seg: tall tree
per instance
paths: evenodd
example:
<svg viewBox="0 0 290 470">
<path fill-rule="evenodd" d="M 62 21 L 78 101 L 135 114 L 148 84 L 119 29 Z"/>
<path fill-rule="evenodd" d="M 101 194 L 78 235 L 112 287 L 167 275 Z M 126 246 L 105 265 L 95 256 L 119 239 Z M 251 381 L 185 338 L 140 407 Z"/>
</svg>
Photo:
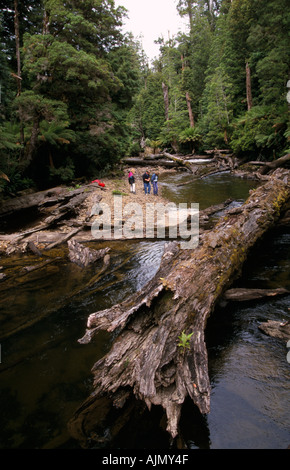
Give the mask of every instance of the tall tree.
<svg viewBox="0 0 290 470">
<path fill-rule="evenodd" d="M 109 52 L 120 43 L 121 36 L 119 31 L 122 9 L 115 9 L 112 1 L 104 2 L 94 0 L 82 2 L 75 0 L 66 4 L 59 0 L 55 1 L 48 0 L 44 2 L 43 19 L 41 33 L 34 35 L 26 33 L 24 37 L 23 70 L 31 86 L 32 90 L 29 95 L 29 114 L 22 105 L 21 110 L 22 116 L 31 127 L 31 133 L 26 154 L 26 164 L 30 163 L 36 154 L 39 143 L 38 135 L 42 119 L 58 119 L 56 114 L 48 116 L 42 104 L 54 106 L 57 101 L 62 109 L 64 105 L 67 110 L 67 118 L 72 129 L 78 133 L 83 132 L 87 133 L 87 139 L 96 140 L 97 135 L 108 131 L 112 126 L 112 100 L 117 99 L 121 106 L 120 95 L 118 99 L 116 93 L 125 86 L 119 78 L 120 68 L 114 75 L 109 58 Z"/>
</svg>

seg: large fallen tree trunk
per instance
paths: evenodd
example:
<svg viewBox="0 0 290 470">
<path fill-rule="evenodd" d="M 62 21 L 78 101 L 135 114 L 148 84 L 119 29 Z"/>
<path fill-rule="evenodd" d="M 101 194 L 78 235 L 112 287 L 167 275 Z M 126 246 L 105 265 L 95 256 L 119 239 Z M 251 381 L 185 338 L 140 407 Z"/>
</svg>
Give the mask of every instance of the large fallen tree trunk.
<svg viewBox="0 0 290 470">
<path fill-rule="evenodd" d="M 60 204 L 74 197 L 77 192 L 77 195 L 80 191 L 79 190 L 73 191 L 69 191 L 65 188 L 61 187 L 56 187 L 44 191 L 34 192 L 30 194 L 19 196 L 3 202 L 0 205 L 0 216 L 4 217 L 17 212 L 27 209 L 42 207 L 46 205 Z"/>
<path fill-rule="evenodd" d="M 265 162 L 265 163 L 260 170 L 261 175 L 262 174 L 266 174 L 270 172 L 270 171 L 278 168 L 287 164 L 289 164 L 290 158 L 290 153 L 289 153 L 282 157 L 281 157 L 278 159 L 271 162 Z"/>
<path fill-rule="evenodd" d="M 244 262 L 249 252 L 260 237 L 276 223 L 289 196 L 290 171 L 277 170 L 267 183 L 252 192 L 246 203 L 238 209 L 229 210 L 213 229 L 202 233 L 198 247 L 192 250 L 179 250 L 177 242 L 171 242 L 166 247 L 159 270 L 153 279 L 140 291 L 131 296 L 128 300 L 109 309 L 89 315 L 86 334 L 78 342 L 87 343 L 99 329 L 118 333 L 110 351 L 93 366 L 94 382 L 94 392 L 75 414 L 69 424 L 70 434 L 84 446 L 98 426 L 94 417 L 100 413 L 100 400 L 110 399 L 115 407 L 122 408 L 127 400 L 134 397 L 146 403 L 149 409 L 153 405 L 161 405 L 167 412 L 167 430 L 173 438 L 178 435 L 178 426 L 182 405 L 188 395 L 198 407 L 202 414 L 210 412 L 210 385 L 205 334 L 206 323 L 218 300 L 240 274 Z"/>
<path fill-rule="evenodd" d="M 166 152 L 164 152 L 164 156 L 165 156 L 170 160 L 171 160 L 179 166 L 186 169 L 191 173 L 193 173 L 190 162 L 183 159 L 175 155 L 172 155 Z"/>
<path fill-rule="evenodd" d="M 164 151 L 162 154 L 148 156 L 143 158 L 133 157 L 129 157 L 122 160 L 125 164 L 133 166 L 135 165 L 144 166 L 159 166 L 167 168 L 176 168 L 181 167 L 193 174 L 193 170 L 190 163 L 183 158 L 176 155 L 172 155 Z"/>
<path fill-rule="evenodd" d="M 43 232 L 48 230 L 52 230 L 63 225 L 78 225 L 70 233 L 54 232 L 55 236 L 53 242 L 47 244 L 47 250 L 67 241 L 74 236 L 84 228 L 91 218 L 92 214 L 86 217 L 85 222 L 79 222 L 73 219 L 78 213 L 91 193 L 96 190 L 97 185 L 91 184 L 78 189 L 71 191 L 61 188 L 57 188 L 46 192 L 36 193 L 35 202 L 33 203 L 33 199 L 25 197 L 17 201 L 13 200 L 8 203 L 7 212 L 16 211 L 15 216 L 23 209 L 31 208 L 33 204 L 38 208 L 39 212 L 45 214 L 40 222 L 35 227 L 22 231 L 4 235 L 0 234 L 0 252 L 2 251 L 1 242 L 8 243 L 4 253 L 9 255 L 18 251 L 23 252 L 28 248 L 29 242 L 35 242 L 38 238 L 38 232 Z M 99 202 L 102 198 L 99 194 L 95 198 L 95 202 Z"/>
<path fill-rule="evenodd" d="M 155 158 L 157 159 L 148 159 L 135 157 L 128 157 L 130 158 L 125 158 L 121 161 L 125 164 L 131 166 L 141 166 L 146 167 L 150 166 L 151 167 L 155 166 L 159 166 L 167 168 L 177 168 L 178 166 L 177 162 L 167 160 L 163 158 L 164 159 Z"/>
</svg>

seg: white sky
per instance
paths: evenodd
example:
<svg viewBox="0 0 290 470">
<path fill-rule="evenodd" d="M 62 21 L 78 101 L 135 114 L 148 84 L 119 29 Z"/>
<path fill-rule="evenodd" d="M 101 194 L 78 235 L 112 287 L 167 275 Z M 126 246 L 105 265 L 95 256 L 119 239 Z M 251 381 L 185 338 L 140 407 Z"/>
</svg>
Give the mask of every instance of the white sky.
<svg viewBox="0 0 290 470">
<path fill-rule="evenodd" d="M 115 0 L 115 7 L 122 6 L 128 10 L 128 19 L 124 18 L 124 31 L 132 33 L 141 43 L 146 55 L 152 60 L 159 55 L 159 45 L 153 42 L 162 36 L 168 41 L 168 30 L 170 33 L 170 37 L 177 34 L 179 30 L 186 31 L 185 20 L 181 19 L 176 8 L 177 0 Z M 140 34 L 143 37 L 139 38 Z"/>
</svg>

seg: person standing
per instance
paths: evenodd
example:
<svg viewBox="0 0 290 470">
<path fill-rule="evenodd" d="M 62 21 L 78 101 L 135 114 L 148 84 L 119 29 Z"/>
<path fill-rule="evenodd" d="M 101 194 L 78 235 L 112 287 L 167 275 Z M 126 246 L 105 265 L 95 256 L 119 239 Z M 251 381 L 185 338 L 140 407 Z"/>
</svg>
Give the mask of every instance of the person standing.
<svg viewBox="0 0 290 470">
<path fill-rule="evenodd" d="M 157 173 L 153 173 L 151 180 L 153 187 L 153 193 L 154 195 L 158 195 L 158 177 Z"/>
<path fill-rule="evenodd" d="M 147 169 L 146 171 L 143 175 L 143 179 L 145 195 L 150 194 L 151 189 L 150 180 L 150 175 Z"/>
<path fill-rule="evenodd" d="M 136 194 L 135 187 L 135 182 L 134 171 L 135 170 L 131 169 L 128 175 L 128 179 L 130 186 L 130 192 L 133 192 L 131 193 Z"/>
</svg>

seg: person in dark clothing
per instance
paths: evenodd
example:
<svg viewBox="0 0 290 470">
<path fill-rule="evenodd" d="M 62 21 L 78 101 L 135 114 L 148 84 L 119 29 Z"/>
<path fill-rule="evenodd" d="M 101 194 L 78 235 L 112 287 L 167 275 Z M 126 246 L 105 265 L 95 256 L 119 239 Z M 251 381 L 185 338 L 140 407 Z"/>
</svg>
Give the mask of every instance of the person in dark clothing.
<svg viewBox="0 0 290 470">
<path fill-rule="evenodd" d="M 150 194 L 151 189 L 150 180 L 150 175 L 147 169 L 146 171 L 143 175 L 143 179 L 145 195 Z"/>
</svg>

